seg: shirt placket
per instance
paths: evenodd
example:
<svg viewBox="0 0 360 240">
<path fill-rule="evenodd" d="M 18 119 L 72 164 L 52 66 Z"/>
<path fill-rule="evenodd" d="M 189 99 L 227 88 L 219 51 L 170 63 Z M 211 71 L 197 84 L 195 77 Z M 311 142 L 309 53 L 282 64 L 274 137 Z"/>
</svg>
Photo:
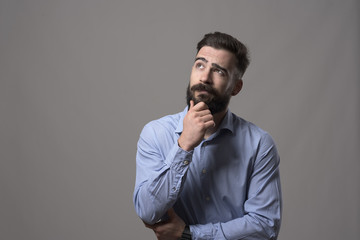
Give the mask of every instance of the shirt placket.
<svg viewBox="0 0 360 240">
<path fill-rule="evenodd" d="M 200 152 L 200 163 L 198 171 L 199 176 L 200 175 L 202 190 L 202 200 L 205 205 L 210 204 L 211 200 L 210 187 L 210 182 L 211 182 L 209 178 L 210 177 L 210 173 L 208 168 L 209 164 L 207 157 L 207 150 L 209 143 L 210 142 L 205 140 L 201 143 Z"/>
</svg>

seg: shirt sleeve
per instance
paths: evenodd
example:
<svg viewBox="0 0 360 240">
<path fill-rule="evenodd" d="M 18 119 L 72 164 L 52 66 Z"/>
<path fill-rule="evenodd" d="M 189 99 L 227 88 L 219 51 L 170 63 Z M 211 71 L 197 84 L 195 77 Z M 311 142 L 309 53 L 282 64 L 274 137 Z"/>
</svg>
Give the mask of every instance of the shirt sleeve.
<svg viewBox="0 0 360 240">
<path fill-rule="evenodd" d="M 133 200 L 136 212 L 143 221 L 149 224 L 153 224 L 159 221 L 165 215 L 167 210 L 173 206 L 181 191 L 186 175 L 188 169 L 192 159 L 192 152 L 188 152 L 182 149 L 178 146 L 177 141 L 161 134 L 159 130 L 148 124 L 144 128 L 140 136 L 138 143 L 138 147 L 136 161 L 136 180 Z M 164 145 L 168 146 L 168 151 L 164 151 Z"/>
<path fill-rule="evenodd" d="M 237 218 L 227 222 L 221 223 L 210 223 L 202 225 L 190 225 L 193 240 L 218 239 L 234 240 L 237 239 L 251 240 L 270 239 L 276 239 L 280 228 L 281 220 L 281 213 L 282 207 L 279 168 L 279 156 L 274 143 L 272 139 L 269 135 L 265 135 L 260 142 L 259 148 L 250 179 L 248 185 L 248 198 L 245 202 L 244 206 L 245 214 L 243 217 Z"/>
</svg>

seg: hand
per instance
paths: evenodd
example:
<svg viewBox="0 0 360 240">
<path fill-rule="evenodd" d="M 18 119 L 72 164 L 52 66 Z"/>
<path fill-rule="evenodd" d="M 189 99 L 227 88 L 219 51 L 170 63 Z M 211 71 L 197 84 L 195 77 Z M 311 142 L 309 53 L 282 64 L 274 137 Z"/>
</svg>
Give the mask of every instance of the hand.
<svg viewBox="0 0 360 240">
<path fill-rule="evenodd" d="M 190 100 L 190 107 L 184 119 L 183 124 L 183 131 L 181 135 L 178 140 L 178 143 L 181 148 L 187 151 L 193 150 L 197 146 L 200 144 L 204 137 L 207 130 L 215 126 L 215 123 L 212 115 L 208 107 L 204 102 L 200 102 L 194 106 L 194 100 Z"/>
<path fill-rule="evenodd" d="M 144 223 L 146 227 L 152 229 L 157 237 L 158 240 L 176 240 L 180 238 L 184 230 L 186 225 L 182 219 L 178 216 L 172 208 L 167 212 L 169 218 L 166 222 L 156 223 L 158 224 L 151 225 Z"/>
</svg>

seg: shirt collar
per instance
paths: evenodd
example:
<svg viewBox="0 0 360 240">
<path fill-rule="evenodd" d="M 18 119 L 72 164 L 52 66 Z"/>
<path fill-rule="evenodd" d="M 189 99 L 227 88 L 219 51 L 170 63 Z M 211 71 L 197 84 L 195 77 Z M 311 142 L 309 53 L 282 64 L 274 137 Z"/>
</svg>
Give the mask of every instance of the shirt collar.
<svg viewBox="0 0 360 240">
<path fill-rule="evenodd" d="M 229 108 L 225 116 L 220 125 L 218 130 L 222 130 L 223 129 L 231 131 L 233 134 L 234 130 L 234 116 L 230 110 Z"/>
<path fill-rule="evenodd" d="M 234 130 L 233 119 L 234 117 L 231 111 L 230 112 L 229 108 L 226 114 L 219 127 L 218 131 L 223 129 L 231 131 L 233 134 Z M 186 108 L 180 113 L 180 118 L 176 130 L 175 128 L 175 133 L 181 134 L 183 130 L 183 122 L 184 118 L 187 113 L 188 109 L 188 107 L 184 107 Z"/>
<path fill-rule="evenodd" d="M 178 133 L 180 135 L 182 133 L 183 129 L 183 121 L 186 114 L 188 110 L 188 107 L 184 107 L 186 108 L 180 113 L 180 117 L 176 130 L 175 128 L 175 133 Z"/>
</svg>

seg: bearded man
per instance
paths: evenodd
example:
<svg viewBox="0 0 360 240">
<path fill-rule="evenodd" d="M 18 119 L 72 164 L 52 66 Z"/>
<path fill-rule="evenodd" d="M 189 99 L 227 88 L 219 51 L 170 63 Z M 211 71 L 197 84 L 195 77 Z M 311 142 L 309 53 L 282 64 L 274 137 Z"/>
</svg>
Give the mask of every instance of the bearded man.
<svg viewBox="0 0 360 240">
<path fill-rule="evenodd" d="M 241 91 L 243 84 L 242 78 L 249 64 L 248 51 L 244 44 L 228 34 L 217 32 L 206 34 L 197 46 L 197 52 L 192 69 L 186 97 L 188 106 L 180 113 L 169 115 L 149 123 L 144 127 L 139 139 L 136 160 L 136 180 L 133 198 L 136 212 L 148 228 L 152 229 L 158 238 L 166 240 L 177 239 L 277 239 L 281 221 L 281 192 L 279 170 L 279 156 L 274 141 L 268 133 L 255 125 L 237 116 L 228 109 L 230 99 Z"/>
</svg>

